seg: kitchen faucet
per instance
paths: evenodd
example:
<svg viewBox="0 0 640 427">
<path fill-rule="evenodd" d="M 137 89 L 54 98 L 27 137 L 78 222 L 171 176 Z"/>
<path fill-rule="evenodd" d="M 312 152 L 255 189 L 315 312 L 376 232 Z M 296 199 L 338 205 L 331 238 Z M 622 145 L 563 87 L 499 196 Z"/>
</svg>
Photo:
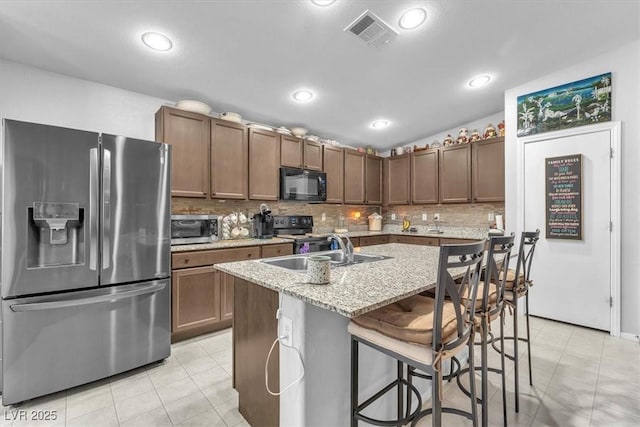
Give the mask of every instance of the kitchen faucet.
<svg viewBox="0 0 640 427">
<path fill-rule="evenodd" d="M 344 257 L 348 263 L 354 263 L 354 247 L 351 241 L 347 235 L 334 234 L 329 235 L 328 239 L 329 241 L 333 240 L 337 241 L 339 245 Z M 347 239 L 347 244 L 344 243 L 343 238 Z"/>
</svg>

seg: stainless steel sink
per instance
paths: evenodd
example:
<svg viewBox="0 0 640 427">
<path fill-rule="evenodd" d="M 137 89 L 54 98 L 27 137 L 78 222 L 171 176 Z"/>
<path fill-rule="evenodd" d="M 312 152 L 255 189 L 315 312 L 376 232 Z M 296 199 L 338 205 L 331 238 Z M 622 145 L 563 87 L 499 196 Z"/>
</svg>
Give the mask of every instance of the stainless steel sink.
<svg viewBox="0 0 640 427">
<path fill-rule="evenodd" d="M 261 260 L 261 262 L 291 270 L 307 270 L 307 265 L 308 257 L 304 256 L 305 257 L 295 256 L 297 257 L 282 258 Z"/>
<path fill-rule="evenodd" d="M 276 266 L 287 269 L 297 271 L 305 271 L 307 268 L 307 263 L 309 256 L 320 255 L 330 257 L 331 267 L 346 266 L 356 264 L 380 261 L 392 258 L 388 256 L 355 253 L 353 262 L 351 263 L 347 262 L 342 251 L 332 251 L 330 252 L 319 252 L 308 254 L 261 260 L 263 263 Z"/>
</svg>

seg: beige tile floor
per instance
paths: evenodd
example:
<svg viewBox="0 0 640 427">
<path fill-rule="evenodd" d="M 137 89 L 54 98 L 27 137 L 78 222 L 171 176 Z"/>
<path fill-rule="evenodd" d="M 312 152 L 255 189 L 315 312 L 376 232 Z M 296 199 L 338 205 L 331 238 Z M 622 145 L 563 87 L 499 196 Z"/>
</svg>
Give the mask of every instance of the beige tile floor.
<svg viewBox="0 0 640 427">
<path fill-rule="evenodd" d="M 520 343 L 520 412 L 515 414 L 514 391 L 514 364 L 507 360 L 507 409 L 509 426 L 538 426 L 561 427 L 581 426 L 608 427 L 640 426 L 640 343 L 614 338 L 603 332 L 533 317 L 531 317 L 533 386 L 529 385 L 526 343 Z M 499 374 L 489 374 L 489 425 L 502 426 L 502 406 L 501 378 Z M 468 399 L 453 382 L 445 385 L 443 397 L 445 405 L 468 409 L 470 404 Z M 445 413 L 442 424 L 446 427 L 467 426 L 472 424 L 468 419 Z M 500 360 L 498 352 L 489 349 L 489 366 L 500 367 Z M 419 427 L 431 426 L 431 418 L 427 417 L 420 421 Z M 506 335 L 510 335 L 512 320 L 509 316 L 505 325 Z M 524 317 L 518 322 L 521 336 L 524 329 Z M 499 331 L 499 323 L 494 322 L 493 331 Z M 505 344 L 509 351 L 513 352 L 513 344 Z"/>
<path fill-rule="evenodd" d="M 156 364 L 84 386 L 31 401 L 18 408 L 3 407 L 1 426 L 162 426 L 248 426 L 237 410 L 238 396 L 231 386 L 231 334 L 228 330 L 173 345 L 171 357 L 161 364 Z M 510 426 L 547 426 L 554 427 L 587 426 L 640 426 L 640 343 L 612 338 L 605 333 L 532 317 L 533 388 L 528 385 L 528 366 L 526 360 L 526 345 L 520 345 L 521 398 L 519 415 L 514 412 L 513 363 L 507 362 L 507 401 Z M 502 425 L 502 404 L 499 375 L 490 374 L 490 425 Z M 58 418 L 54 421 L 9 422 L 12 409 L 56 411 Z M 446 405 L 468 408 L 469 401 L 452 382 L 445 385 L 444 399 Z M 465 418 L 444 414 L 443 426 L 450 427 L 471 425 Z M 499 357 L 493 350 L 489 351 L 490 366 L 499 366 Z M 419 422 L 420 427 L 432 425 L 428 416 Z M 505 330 L 511 331 L 509 318 Z"/>
<path fill-rule="evenodd" d="M 249 426 L 238 411 L 238 395 L 231 385 L 232 362 L 231 357 L 231 329 L 172 345 L 172 355 L 162 363 L 154 364 L 100 381 L 30 401 L 17 408 L 4 407 L 0 426 L 53 426 L 86 427 L 113 426 L 131 427 L 136 426 L 201 426 L 222 427 Z M 56 411 L 57 419 L 53 421 L 10 421 L 12 411 L 27 410 L 29 415 L 32 410 Z"/>
</svg>

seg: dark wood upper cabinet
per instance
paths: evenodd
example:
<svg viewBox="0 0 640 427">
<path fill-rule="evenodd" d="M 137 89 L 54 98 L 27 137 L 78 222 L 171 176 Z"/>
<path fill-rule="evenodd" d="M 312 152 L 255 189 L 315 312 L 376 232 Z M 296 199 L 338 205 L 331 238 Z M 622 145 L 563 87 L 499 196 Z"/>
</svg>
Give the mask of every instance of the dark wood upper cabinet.
<svg viewBox="0 0 640 427">
<path fill-rule="evenodd" d="M 414 204 L 437 204 L 439 201 L 439 169 L 439 149 L 429 150 L 416 152 L 411 154 L 411 175 L 410 179 L 411 189 L 411 199 Z"/>
<path fill-rule="evenodd" d="M 440 148 L 439 169 L 439 177 L 440 203 L 466 203 L 471 202 L 471 146 L 474 144 L 461 144 Z"/>
<path fill-rule="evenodd" d="M 303 142 L 301 139 L 294 137 L 282 135 L 280 145 L 280 165 L 288 167 L 301 168 L 303 167 Z"/>
<path fill-rule="evenodd" d="M 211 119 L 211 197 L 221 199 L 247 199 L 248 159 L 248 145 L 247 128 L 243 125 L 228 121 L 215 119 Z"/>
<path fill-rule="evenodd" d="M 481 141 L 472 144 L 472 168 L 473 202 L 489 202 L 504 201 L 505 191 L 504 148 L 504 137 L 501 137 L 492 139 Z"/>
<path fill-rule="evenodd" d="M 209 161 L 210 139 L 210 117 L 163 106 L 157 112 L 155 116 L 156 134 L 156 140 L 171 145 L 172 168 L 171 173 L 172 184 L 171 195 L 182 197 L 207 198 L 209 191 Z"/>
<path fill-rule="evenodd" d="M 385 159 L 386 165 L 385 181 L 386 203 L 389 205 L 405 205 L 410 203 L 409 179 L 410 177 L 410 154 L 400 156 L 396 156 Z"/>
<path fill-rule="evenodd" d="M 344 203 L 349 204 L 362 204 L 365 200 L 365 154 L 354 150 L 346 149 L 344 151 Z"/>
<path fill-rule="evenodd" d="M 303 144 L 303 149 L 304 153 L 303 158 L 303 168 L 311 170 L 322 171 L 323 169 L 323 157 L 322 144 L 315 142 L 305 140 Z"/>
<path fill-rule="evenodd" d="M 327 196 L 326 203 L 343 203 L 344 199 L 344 149 L 332 146 L 325 145 L 323 148 L 323 163 L 324 171 L 327 175 Z"/>
<path fill-rule="evenodd" d="M 280 147 L 280 135 L 274 132 L 252 128 L 249 131 L 249 199 L 254 200 L 279 200 L 279 169 L 281 156 Z"/>
<path fill-rule="evenodd" d="M 365 203 L 378 205 L 382 204 L 382 168 L 383 158 L 367 154 L 366 159 L 365 174 L 366 172 L 365 195 Z"/>
</svg>

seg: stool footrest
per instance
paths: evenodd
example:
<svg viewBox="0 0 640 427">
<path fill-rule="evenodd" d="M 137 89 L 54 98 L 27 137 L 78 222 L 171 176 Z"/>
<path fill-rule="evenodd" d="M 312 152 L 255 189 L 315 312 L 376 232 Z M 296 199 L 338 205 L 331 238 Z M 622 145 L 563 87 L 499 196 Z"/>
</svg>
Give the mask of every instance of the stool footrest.
<svg viewBox="0 0 640 427">
<path fill-rule="evenodd" d="M 396 379 L 361 404 L 357 406 L 353 415 L 354 419 L 361 420 L 372 425 L 383 426 L 395 426 L 407 424 L 419 413 L 422 405 L 422 400 L 419 391 L 415 386 L 404 379 Z M 378 420 L 359 413 L 385 394 L 401 384 L 407 387 L 408 391 L 413 393 L 417 399 L 418 405 L 414 411 L 401 419 L 393 420 Z"/>
</svg>

